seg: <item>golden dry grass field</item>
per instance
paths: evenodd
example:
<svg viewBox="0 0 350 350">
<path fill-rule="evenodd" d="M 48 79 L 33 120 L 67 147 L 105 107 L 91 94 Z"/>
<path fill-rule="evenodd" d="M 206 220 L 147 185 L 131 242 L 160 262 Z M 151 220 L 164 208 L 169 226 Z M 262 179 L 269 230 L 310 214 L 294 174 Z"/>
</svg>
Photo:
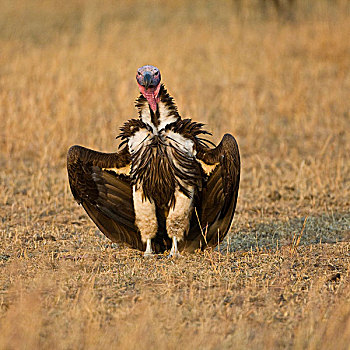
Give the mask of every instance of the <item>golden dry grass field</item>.
<svg viewBox="0 0 350 350">
<path fill-rule="evenodd" d="M 285 8 L 278 12 L 271 1 L 248 0 L 242 1 L 111 1 L 0 0 L 0 349 L 343 349 L 350 349 L 350 37 L 350 7 L 348 1 L 299 0 L 289 9 L 287 1 L 280 1 Z M 65 164 L 67 150 L 73 143 L 112 153 L 117 147 L 116 137 L 124 120 L 136 115 L 133 103 L 138 94 L 135 78 L 136 69 L 145 63 L 160 67 L 164 83 L 176 101 L 182 116 L 206 123 L 216 143 L 226 131 L 236 136 L 241 151 L 242 175 L 237 211 L 230 234 L 218 250 L 194 254 L 175 260 L 161 256 L 146 261 L 140 252 L 118 247 L 103 236 L 73 199 L 68 186 Z"/>
</svg>

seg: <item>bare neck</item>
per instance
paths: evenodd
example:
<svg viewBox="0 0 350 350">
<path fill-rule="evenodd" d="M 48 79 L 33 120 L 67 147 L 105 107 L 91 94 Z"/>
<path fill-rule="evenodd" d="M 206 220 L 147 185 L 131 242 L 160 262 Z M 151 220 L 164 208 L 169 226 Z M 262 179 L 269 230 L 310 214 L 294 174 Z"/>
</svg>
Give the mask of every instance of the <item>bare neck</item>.
<svg viewBox="0 0 350 350">
<path fill-rule="evenodd" d="M 140 119 L 151 128 L 154 134 L 156 134 L 163 129 L 168 125 L 177 121 L 180 117 L 178 113 L 177 108 L 173 99 L 168 93 L 163 84 L 160 89 L 159 96 L 159 100 L 156 111 L 154 113 L 146 99 L 142 94 L 137 99 L 135 104 L 138 110 Z"/>
</svg>

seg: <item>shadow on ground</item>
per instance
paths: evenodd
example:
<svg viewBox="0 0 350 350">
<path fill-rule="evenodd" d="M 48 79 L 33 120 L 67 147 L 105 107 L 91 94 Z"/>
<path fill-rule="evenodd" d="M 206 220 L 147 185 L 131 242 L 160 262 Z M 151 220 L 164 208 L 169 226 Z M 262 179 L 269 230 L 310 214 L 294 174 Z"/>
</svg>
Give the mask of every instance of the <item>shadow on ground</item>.
<svg viewBox="0 0 350 350">
<path fill-rule="evenodd" d="M 327 214 L 323 214 L 316 216 L 300 217 L 296 217 L 286 221 L 273 221 L 255 224 L 247 224 L 246 227 L 232 228 L 232 232 L 223 242 L 220 247 L 221 252 L 242 250 L 245 251 L 261 249 L 265 250 L 274 250 L 280 247 L 293 244 L 293 237 L 300 237 L 300 245 L 307 245 L 321 243 L 334 243 L 350 240 L 350 213 L 334 213 L 331 215 Z M 303 230 L 304 221 L 305 225 Z"/>
<path fill-rule="evenodd" d="M 350 213 L 333 213 L 332 215 L 326 214 L 304 217 L 306 216 L 292 218 L 286 221 L 269 221 L 261 223 L 252 223 L 245 226 L 241 225 L 233 226 L 230 234 L 224 240 L 220 246 L 220 250 L 223 254 L 226 252 L 260 250 L 264 251 L 275 250 L 284 246 L 292 246 L 293 240 L 300 238 L 298 245 L 307 245 L 350 241 Z M 110 246 L 115 249 L 119 247 L 118 243 L 113 243 L 98 230 L 95 233 L 99 241 L 105 242 L 105 247 Z"/>
</svg>

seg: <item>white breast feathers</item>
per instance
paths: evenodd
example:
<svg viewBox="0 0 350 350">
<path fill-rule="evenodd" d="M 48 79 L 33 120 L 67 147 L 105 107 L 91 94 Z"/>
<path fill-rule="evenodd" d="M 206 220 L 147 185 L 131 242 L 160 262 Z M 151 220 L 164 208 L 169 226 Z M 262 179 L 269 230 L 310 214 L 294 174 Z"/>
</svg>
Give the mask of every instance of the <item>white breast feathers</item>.
<svg viewBox="0 0 350 350">
<path fill-rule="evenodd" d="M 146 129 L 142 129 L 138 131 L 134 134 L 134 135 L 130 137 L 128 142 L 129 150 L 131 154 L 135 153 L 137 151 L 146 144 L 148 144 L 151 137 L 151 133 Z"/>
<path fill-rule="evenodd" d="M 172 131 L 168 131 L 165 133 L 167 141 L 167 144 L 171 145 L 177 149 L 191 157 L 195 156 L 196 152 L 194 148 L 194 142 L 191 140 L 186 138 L 180 134 Z"/>
</svg>

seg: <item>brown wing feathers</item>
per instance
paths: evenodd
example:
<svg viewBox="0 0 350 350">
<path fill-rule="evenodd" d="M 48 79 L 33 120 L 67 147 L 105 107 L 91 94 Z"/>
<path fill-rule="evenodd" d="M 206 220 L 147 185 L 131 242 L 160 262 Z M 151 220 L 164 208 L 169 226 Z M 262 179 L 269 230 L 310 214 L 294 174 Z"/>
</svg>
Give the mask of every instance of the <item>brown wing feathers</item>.
<svg viewBox="0 0 350 350">
<path fill-rule="evenodd" d="M 206 187 L 203 189 L 201 207 L 201 214 L 200 219 L 202 227 L 205 227 L 207 237 L 206 238 L 208 245 L 213 245 L 218 244 L 218 234 L 220 242 L 224 238 L 230 227 L 235 210 L 238 194 L 240 175 L 240 157 L 237 143 L 233 136 L 229 134 L 225 134 L 219 145 L 213 149 L 198 149 L 197 158 L 207 164 L 213 165 L 217 164 L 216 168 L 210 175 L 206 183 Z"/>
<path fill-rule="evenodd" d="M 67 164 L 70 187 L 74 196 L 78 203 L 82 205 L 91 218 L 105 235 L 115 242 L 126 243 L 135 248 L 139 249 L 143 249 L 141 238 L 134 223 L 135 217 L 132 200 L 132 190 L 130 184 L 130 179 L 123 175 L 116 175 L 114 171 L 107 170 L 122 168 L 130 163 L 130 156 L 126 148 L 118 153 L 107 154 L 93 151 L 79 146 L 74 146 L 69 149 L 67 160 Z"/>
<path fill-rule="evenodd" d="M 225 215 L 232 198 L 231 197 L 238 191 L 240 172 L 240 160 L 238 146 L 234 137 L 229 134 L 225 134 L 219 145 L 213 149 L 198 149 L 197 158 L 210 165 L 215 164 L 220 165 L 223 193 L 225 197 L 225 203 L 224 203 L 221 215 Z"/>
<path fill-rule="evenodd" d="M 91 176 L 90 166 L 97 166 L 101 168 L 121 168 L 130 163 L 130 155 L 125 147 L 121 152 L 108 154 L 95 151 L 79 146 L 72 146 L 69 150 L 67 156 L 67 167 L 70 186 L 74 197 L 80 204 L 82 199 L 87 198 L 91 201 L 97 198 L 98 194 L 96 185 Z"/>
</svg>

